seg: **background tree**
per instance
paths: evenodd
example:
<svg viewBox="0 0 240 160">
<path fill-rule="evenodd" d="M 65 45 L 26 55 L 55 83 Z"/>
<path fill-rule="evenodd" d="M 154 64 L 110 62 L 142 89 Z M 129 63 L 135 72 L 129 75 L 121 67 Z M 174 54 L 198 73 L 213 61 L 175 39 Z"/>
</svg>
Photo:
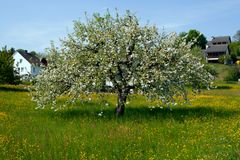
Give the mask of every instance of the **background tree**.
<svg viewBox="0 0 240 160">
<path fill-rule="evenodd" d="M 184 38 L 186 36 L 187 36 L 188 33 L 186 32 L 180 32 L 179 35 L 179 37 Z"/>
<path fill-rule="evenodd" d="M 233 37 L 234 41 L 240 42 L 240 31 L 239 29 Z"/>
<path fill-rule="evenodd" d="M 23 49 L 18 49 L 15 51 L 22 52 L 27 52 L 27 50 Z"/>
<path fill-rule="evenodd" d="M 206 48 L 207 40 L 205 36 L 203 34 L 196 30 L 192 29 L 191 31 L 190 29 L 188 33 L 184 32 L 182 32 L 178 35 L 181 37 L 186 37 L 186 40 L 189 44 L 189 42 L 193 43 L 192 46 L 192 48 L 197 47 L 201 47 L 199 48 L 204 49 Z"/>
<path fill-rule="evenodd" d="M 231 53 L 232 54 L 236 54 L 234 55 L 240 56 L 240 42 L 233 42 L 229 45 Z"/>
<path fill-rule="evenodd" d="M 39 58 L 39 59 L 46 58 L 48 56 L 44 53 L 37 52 L 35 51 L 30 51 L 32 52 L 28 52 L 31 54 Z"/>
<path fill-rule="evenodd" d="M 116 92 L 118 98 L 116 110 L 116 115 L 123 115 L 127 98 L 132 90 L 146 96 L 151 99 L 159 99 L 168 104 L 176 102 L 174 97 L 180 96 L 187 101 L 187 91 L 186 86 L 191 86 L 197 90 L 203 86 L 208 86 L 212 77 L 204 68 L 199 59 L 191 54 L 191 46 L 183 41 L 175 34 L 161 35 L 155 26 L 140 26 L 137 17 L 133 14 L 127 11 L 123 18 L 117 14 L 113 17 L 109 12 L 102 16 L 95 13 L 91 19 L 87 18 L 86 24 L 79 21 L 74 21 L 74 32 L 62 41 L 62 47 L 59 51 L 53 44 L 49 50 L 48 66 L 37 79 L 35 86 L 35 92 L 32 92 L 33 98 L 37 103 L 39 108 L 44 108 L 47 104 L 51 103 L 54 110 L 60 108 L 56 103 L 56 97 L 63 95 L 68 95 L 71 101 L 77 100 L 94 91 L 100 90 L 103 82 L 107 82 L 112 89 Z"/>
<path fill-rule="evenodd" d="M 9 49 L 8 51 L 6 46 L 0 50 L 0 84 L 8 83 L 9 84 L 16 84 L 14 83 L 19 82 L 19 76 L 18 78 L 17 73 L 14 69 L 14 65 L 13 67 L 14 62 L 12 54 L 13 55 L 15 51 L 12 47 L 10 50 Z"/>
<path fill-rule="evenodd" d="M 47 56 L 43 53 L 39 53 L 35 51 L 32 51 L 28 52 L 28 50 L 21 49 L 17 49 L 17 51 L 25 53 L 31 54 L 39 58 L 43 58 Z"/>
</svg>

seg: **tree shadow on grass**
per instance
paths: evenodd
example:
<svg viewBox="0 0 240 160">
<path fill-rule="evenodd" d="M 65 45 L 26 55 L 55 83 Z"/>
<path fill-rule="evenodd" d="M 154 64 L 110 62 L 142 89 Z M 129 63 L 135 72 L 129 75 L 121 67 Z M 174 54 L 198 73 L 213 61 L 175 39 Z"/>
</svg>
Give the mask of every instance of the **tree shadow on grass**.
<svg viewBox="0 0 240 160">
<path fill-rule="evenodd" d="M 229 86 L 226 86 L 222 85 L 220 86 L 215 86 L 217 87 L 212 89 L 231 89 L 233 87 Z"/>
<path fill-rule="evenodd" d="M 4 91 L 17 92 L 28 92 L 28 90 L 23 88 L 19 88 L 15 87 L 17 88 L 5 86 L 0 86 L 0 91 Z"/>
<path fill-rule="evenodd" d="M 167 108 L 157 108 L 151 109 L 145 106 L 141 107 L 132 107 L 126 108 L 125 113 L 125 115 L 121 117 L 116 117 L 114 113 L 114 108 L 110 108 L 104 109 L 102 110 L 102 114 L 103 115 L 99 114 L 101 111 L 95 107 L 92 109 L 86 108 L 88 107 L 80 108 L 75 108 L 67 110 L 60 111 L 53 115 L 64 119 L 70 119 L 74 118 L 85 119 L 94 119 L 96 120 L 101 119 L 110 120 L 114 119 L 139 121 L 150 120 L 163 120 L 172 119 L 176 121 L 182 122 L 186 119 L 192 119 L 197 118 L 203 120 L 211 119 L 215 117 L 223 118 L 227 118 L 232 117 L 238 115 L 240 115 L 240 110 L 234 110 L 220 109 L 221 107 L 217 108 L 219 109 L 215 109 L 212 107 L 177 107 L 171 109 L 171 110 Z"/>
<path fill-rule="evenodd" d="M 93 118 L 97 116 L 100 111 L 100 108 L 99 108 L 97 103 L 91 102 L 84 102 L 83 104 L 79 103 L 77 106 L 69 108 L 63 109 L 65 110 L 60 110 L 56 112 L 49 111 L 50 115 L 54 117 L 60 117 L 64 119 L 81 118 L 87 118 L 85 117 Z"/>
<path fill-rule="evenodd" d="M 211 107 L 180 107 L 172 108 L 171 110 L 168 108 L 156 108 L 151 110 L 146 107 L 142 107 L 144 108 L 129 108 L 125 116 L 129 116 L 134 119 L 158 119 L 162 120 L 167 119 L 173 119 L 180 122 L 184 121 L 186 119 L 191 119 L 198 118 L 203 120 L 206 119 L 210 119 L 214 117 L 225 118 L 232 117 L 240 114 L 240 111 L 233 110 L 219 109 L 217 110 Z"/>
</svg>

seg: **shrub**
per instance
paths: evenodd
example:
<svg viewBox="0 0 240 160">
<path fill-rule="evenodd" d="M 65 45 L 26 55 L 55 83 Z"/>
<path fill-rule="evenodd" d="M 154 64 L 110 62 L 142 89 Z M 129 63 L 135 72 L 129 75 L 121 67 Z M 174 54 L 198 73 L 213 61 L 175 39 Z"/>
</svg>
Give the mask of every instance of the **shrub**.
<svg viewBox="0 0 240 160">
<path fill-rule="evenodd" d="M 205 68 L 212 76 L 217 77 L 218 75 L 217 71 L 216 70 L 213 66 L 207 65 L 205 65 Z"/>
<path fill-rule="evenodd" d="M 32 85 L 32 82 L 30 81 L 25 81 L 25 80 L 21 82 L 21 84 L 26 85 Z"/>
<path fill-rule="evenodd" d="M 232 57 L 229 55 L 225 55 L 224 58 L 224 64 L 231 64 L 232 62 Z"/>
<path fill-rule="evenodd" d="M 222 55 L 220 56 L 219 57 L 218 62 L 222 64 L 231 64 L 233 60 L 231 55 Z"/>
<path fill-rule="evenodd" d="M 218 62 L 222 64 L 224 64 L 225 59 L 224 55 L 220 55 L 222 56 L 219 56 Z"/>
<path fill-rule="evenodd" d="M 237 60 L 237 55 L 234 53 L 233 53 L 230 55 L 233 62 L 234 64 Z"/>
<path fill-rule="evenodd" d="M 238 81 L 239 78 L 240 80 L 240 67 L 239 66 L 235 66 L 231 69 L 233 70 L 230 70 L 228 74 L 224 79 L 226 81 Z"/>
</svg>

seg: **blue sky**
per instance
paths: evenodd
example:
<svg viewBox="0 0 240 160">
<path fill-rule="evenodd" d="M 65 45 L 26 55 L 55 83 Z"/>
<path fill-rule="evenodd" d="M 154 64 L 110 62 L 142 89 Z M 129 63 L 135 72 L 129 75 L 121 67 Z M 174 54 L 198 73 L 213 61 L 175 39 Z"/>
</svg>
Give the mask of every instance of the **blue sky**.
<svg viewBox="0 0 240 160">
<path fill-rule="evenodd" d="M 125 12 L 125 10 L 129 10 L 135 13 L 140 18 L 141 24 L 147 24 L 148 22 L 157 26 L 161 30 L 163 29 L 168 32 L 177 32 L 177 33 L 191 29 L 196 29 L 201 32 L 209 39 L 213 36 L 229 35 L 232 36 L 240 29 L 240 22 L 239 18 L 240 14 L 240 0 L 156 0 L 87 0 L 35 0 L 1 0 L 1 4 L 0 17 L 1 21 L 0 26 L 0 47 L 7 45 L 8 47 L 21 48 L 31 51 L 44 52 L 45 48 L 50 47 L 50 41 L 53 41 L 57 44 L 59 44 L 59 38 L 62 38 L 72 31 L 73 20 L 84 20 L 84 13 L 86 12 L 90 15 L 95 12 L 105 13 L 108 8 L 112 12 L 114 12 L 116 7 L 120 13 L 120 14 Z"/>
</svg>

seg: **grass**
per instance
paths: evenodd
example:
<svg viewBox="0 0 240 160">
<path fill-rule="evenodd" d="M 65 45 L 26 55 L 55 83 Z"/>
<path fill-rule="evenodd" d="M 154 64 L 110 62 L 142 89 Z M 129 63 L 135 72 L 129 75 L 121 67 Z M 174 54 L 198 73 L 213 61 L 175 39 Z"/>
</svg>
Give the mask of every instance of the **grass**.
<svg viewBox="0 0 240 160">
<path fill-rule="evenodd" d="M 229 159 L 240 159 L 240 84 L 222 84 L 218 83 L 218 88 L 208 91 L 204 91 L 199 95 L 191 95 L 191 105 L 182 105 L 174 107 L 170 110 L 164 107 L 148 108 L 154 104 L 139 96 L 134 97 L 127 106 L 125 116 L 117 119 L 113 113 L 115 99 L 115 95 L 109 95 L 107 100 L 110 106 L 99 106 L 97 102 L 89 103 L 78 103 L 68 109 L 55 112 L 51 110 L 36 110 L 35 105 L 31 100 L 26 90 L 18 86 L 0 86 L 0 158 L 5 160 L 10 159 L 75 159 L 151 159 L 208 159 L 212 160 Z M 102 110 L 103 116 L 98 115 Z"/>
</svg>

